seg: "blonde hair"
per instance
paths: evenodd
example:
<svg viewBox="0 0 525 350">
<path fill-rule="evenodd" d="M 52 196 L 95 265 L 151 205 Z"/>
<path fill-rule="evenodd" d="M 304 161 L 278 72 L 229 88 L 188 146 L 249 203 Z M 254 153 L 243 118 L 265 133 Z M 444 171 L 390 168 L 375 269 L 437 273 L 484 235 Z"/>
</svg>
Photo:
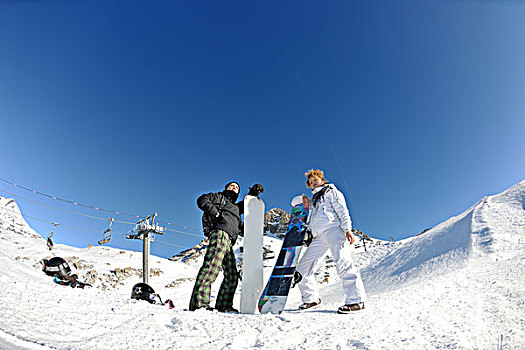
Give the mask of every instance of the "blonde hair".
<svg viewBox="0 0 525 350">
<path fill-rule="evenodd" d="M 309 181 L 311 177 L 315 178 L 320 179 L 325 182 L 327 182 L 325 178 L 324 177 L 324 173 L 322 170 L 318 169 L 312 169 L 303 174 L 305 175 L 307 179 L 306 184 L 307 187 L 310 187 Z"/>
</svg>

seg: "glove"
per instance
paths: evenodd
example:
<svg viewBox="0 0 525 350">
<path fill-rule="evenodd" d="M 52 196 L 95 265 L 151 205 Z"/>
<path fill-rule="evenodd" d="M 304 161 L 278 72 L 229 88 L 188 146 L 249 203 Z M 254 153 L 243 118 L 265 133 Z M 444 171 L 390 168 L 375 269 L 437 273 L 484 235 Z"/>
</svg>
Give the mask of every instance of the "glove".
<svg viewBox="0 0 525 350">
<path fill-rule="evenodd" d="M 249 193 L 247 194 L 254 196 L 260 196 L 258 195 L 264 192 L 264 189 L 262 185 L 258 184 L 254 184 L 253 186 L 249 188 Z"/>
<path fill-rule="evenodd" d="M 239 235 L 242 237 L 244 237 L 244 224 L 242 221 L 239 226 Z"/>
<path fill-rule="evenodd" d="M 306 231 L 303 243 L 304 246 L 309 247 L 309 246 L 312 242 L 313 241 L 313 237 L 312 233 L 310 229 L 306 229 L 308 230 Z"/>
<path fill-rule="evenodd" d="M 302 280 L 302 275 L 297 271 L 295 271 L 293 276 L 292 285 L 291 283 L 291 288 L 294 288 L 297 284 L 298 283 Z"/>
<path fill-rule="evenodd" d="M 208 211 L 207 215 L 208 214 L 212 219 L 217 219 L 219 217 L 220 213 L 218 209 L 214 206 Z"/>
</svg>

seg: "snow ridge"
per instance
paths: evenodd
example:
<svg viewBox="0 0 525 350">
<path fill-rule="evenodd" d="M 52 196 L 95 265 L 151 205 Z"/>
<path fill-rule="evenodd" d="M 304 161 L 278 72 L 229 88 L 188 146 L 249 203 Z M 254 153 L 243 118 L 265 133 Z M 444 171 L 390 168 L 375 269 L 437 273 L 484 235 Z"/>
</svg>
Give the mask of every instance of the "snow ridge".
<svg viewBox="0 0 525 350">
<path fill-rule="evenodd" d="M 460 215 L 451 218 L 428 231 L 422 235 L 401 241 L 393 250 L 381 259 L 367 267 L 363 272 L 363 279 L 368 291 L 374 293 L 381 293 L 409 283 L 419 283 L 432 276 L 446 273 L 464 265 L 472 254 L 488 254 L 511 249 L 521 240 L 525 239 L 525 180 L 498 195 L 485 197 L 473 206 Z"/>
</svg>

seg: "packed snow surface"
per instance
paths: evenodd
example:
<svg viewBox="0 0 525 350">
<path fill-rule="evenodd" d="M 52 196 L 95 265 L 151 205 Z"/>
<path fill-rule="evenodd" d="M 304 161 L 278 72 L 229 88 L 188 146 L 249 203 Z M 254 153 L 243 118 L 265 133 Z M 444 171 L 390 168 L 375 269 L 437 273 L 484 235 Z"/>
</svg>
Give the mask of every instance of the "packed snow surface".
<svg viewBox="0 0 525 350">
<path fill-rule="evenodd" d="M 130 299 L 132 285 L 141 281 L 142 253 L 105 247 L 75 248 L 55 243 L 55 250 L 49 251 L 43 238 L 31 229 L 23 219 L 13 199 L 0 198 L 0 298 L 2 314 L 0 318 L 0 349 L 300 349 L 525 349 L 525 180 L 501 194 L 485 197 L 465 212 L 444 222 L 425 233 L 399 242 L 387 242 L 369 247 L 367 253 L 361 248 L 355 248 L 354 259 L 360 267 L 369 298 L 365 310 L 348 315 L 338 315 L 335 311 L 343 302 L 342 288 L 329 259 L 324 264 L 318 277 L 321 282 L 322 305 L 314 309 L 299 312 L 296 307 L 301 303 L 299 291 L 292 288 L 285 312 L 280 315 L 262 315 L 224 314 L 202 310 L 191 312 L 187 310 L 194 279 L 202 261 L 178 262 L 152 256 L 149 265 L 157 273 L 150 278 L 150 284 L 162 298 L 174 300 L 175 308 Z M 58 255 L 67 259 L 80 280 L 90 280 L 94 286 L 86 289 L 75 289 L 55 284 L 52 279 L 41 271 L 40 260 Z M 265 244 L 277 252 L 281 242 L 273 237 L 265 237 Z M 265 281 L 270 273 L 274 262 L 266 261 Z M 239 307 L 240 294 L 236 294 L 234 306 Z M 217 293 L 219 278 L 212 291 L 213 296 Z"/>
</svg>

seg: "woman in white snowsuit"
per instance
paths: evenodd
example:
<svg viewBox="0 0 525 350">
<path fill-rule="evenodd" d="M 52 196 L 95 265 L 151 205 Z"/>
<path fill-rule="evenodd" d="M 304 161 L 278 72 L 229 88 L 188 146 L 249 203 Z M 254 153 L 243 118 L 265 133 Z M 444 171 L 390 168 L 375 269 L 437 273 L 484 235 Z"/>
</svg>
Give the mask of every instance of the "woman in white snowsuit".
<svg viewBox="0 0 525 350">
<path fill-rule="evenodd" d="M 307 186 L 311 188 L 313 196 L 311 201 L 306 196 L 302 196 L 306 207 L 310 208 L 310 220 L 309 227 L 312 233 L 313 240 L 299 262 L 296 270 L 303 276 L 298 285 L 302 295 L 303 304 L 299 305 L 299 309 L 307 309 L 319 305 L 321 301 L 316 280 L 314 273 L 320 260 L 329 248 L 333 257 L 337 272 L 342 282 L 345 295 L 345 305 L 338 308 L 338 313 L 347 313 L 363 309 L 366 298 L 366 293 L 358 270 L 353 263 L 351 255 L 351 244 L 355 242 L 352 233 L 351 221 L 343 194 L 332 184 L 327 183 L 322 170 L 311 170 L 305 174 L 307 178 Z"/>
</svg>

